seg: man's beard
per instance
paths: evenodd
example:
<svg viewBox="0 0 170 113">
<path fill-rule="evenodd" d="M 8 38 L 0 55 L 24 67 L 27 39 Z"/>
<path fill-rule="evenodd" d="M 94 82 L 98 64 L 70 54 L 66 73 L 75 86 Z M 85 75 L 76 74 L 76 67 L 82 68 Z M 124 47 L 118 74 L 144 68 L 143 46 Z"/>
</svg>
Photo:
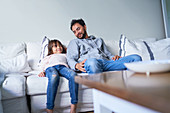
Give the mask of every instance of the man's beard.
<svg viewBox="0 0 170 113">
<path fill-rule="evenodd" d="M 85 29 L 84 28 L 84 33 L 82 37 L 83 40 L 86 36 L 86 34 L 87 34 Z"/>
<path fill-rule="evenodd" d="M 87 33 L 85 29 L 84 28 L 84 32 L 82 37 L 80 37 L 80 39 L 84 39 L 86 37 Z M 77 38 L 79 38 L 78 36 Z"/>
</svg>

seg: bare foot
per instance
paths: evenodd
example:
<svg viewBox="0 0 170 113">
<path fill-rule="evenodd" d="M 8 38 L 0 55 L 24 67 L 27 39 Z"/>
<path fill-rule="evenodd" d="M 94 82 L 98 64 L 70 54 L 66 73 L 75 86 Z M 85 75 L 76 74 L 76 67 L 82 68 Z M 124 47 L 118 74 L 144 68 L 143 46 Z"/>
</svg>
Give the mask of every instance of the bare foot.
<svg viewBox="0 0 170 113">
<path fill-rule="evenodd" d="M 71 108 L 70 113 L 76 113 L 77 104 L 71 104 Z"/>
<path fill-rule="evenodd" d="M 51 109 L 46 109 L 47 113 L 53 113 L 53 110 Z"/>
</svg>

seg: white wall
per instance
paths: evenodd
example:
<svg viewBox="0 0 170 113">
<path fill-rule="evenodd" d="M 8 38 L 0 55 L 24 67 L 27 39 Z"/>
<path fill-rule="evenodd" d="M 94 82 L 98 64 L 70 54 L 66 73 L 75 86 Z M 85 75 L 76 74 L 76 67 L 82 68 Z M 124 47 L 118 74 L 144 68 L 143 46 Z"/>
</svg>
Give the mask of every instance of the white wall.
<svg viewBox="0 0 170 113">
<path fill-rule="evenodd" d="M 126 35 L 129 39 L 149 37 L 164 38 L 165 36 L 162 15 L 161 8 L 161 4 L 160 0 L 0 0 L 0 42 L 7 42 L 30 41 L 41 41 L 44 36 L 47 36 L 51 38 L 59 38 L 71 40 L 71 39 L 75 38 L 73 34 L 70 30 L 70 23 L 72 18 L 83 18 L 85 21 L 87 26 L 88 34 L 93 34 L 93 35 L 102 37 L 104 39 L 118 39 L 122 33 Z"/>
</svg>

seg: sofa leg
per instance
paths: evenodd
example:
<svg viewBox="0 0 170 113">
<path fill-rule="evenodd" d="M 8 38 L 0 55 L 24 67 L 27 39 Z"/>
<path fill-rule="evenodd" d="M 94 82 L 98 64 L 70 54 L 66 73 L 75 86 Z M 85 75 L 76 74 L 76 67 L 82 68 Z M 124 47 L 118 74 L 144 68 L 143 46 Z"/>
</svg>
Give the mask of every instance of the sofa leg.
<svg viewBox="0 0 170 113">
<path fill-rule="evenodd" d="M 31 113 L 31 102 L 30 95 L 26 95 L 28 108 L 29 112 L 30 113 Z"/>
</svg>

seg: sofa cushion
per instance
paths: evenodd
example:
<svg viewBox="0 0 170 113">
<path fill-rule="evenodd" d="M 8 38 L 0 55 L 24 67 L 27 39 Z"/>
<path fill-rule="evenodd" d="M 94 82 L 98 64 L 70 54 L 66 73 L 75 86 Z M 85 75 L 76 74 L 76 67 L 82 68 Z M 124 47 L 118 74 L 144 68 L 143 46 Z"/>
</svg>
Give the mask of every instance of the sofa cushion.
<svg viewBox="0 0 170 113">
<path fill-rule="evenodd" d="M 121 41 L 117 40 L 104 40 L 105 43 L 108 48 L 109 51 L 114 55 L 120 55 L 119 52 L 119 42 Z M 156 38 L 142 38 L 140 39 L 135 39 L 132 41 L 144 41 L 142 40 L 149 42 L 157 41 L 156 40 Z"/>
<path fill-rule="evenodd" d="M 18 73 L 10 73 L 12 74 L 7 74 L 4 81 L 2 85 L 2 100 L 16 98 L 25 96 L 25 92 L 26 88 L 25 85 L 26 87 L 25 81 L 26 83 L 26 78 L 20 74 Z"/>
<path fill-rule="evenodd" d="M 170 59 L 170 39 L 163 39 L 156 41 L 149 41 L 131 40 L 127 39 L 123 34 L 120 40 L 120 54 L 122 57 L 125 56 L 132 54 L 137 54 L 141 56 L 143 61 L 150 60 L 155 60 Z"/>
<path fill-rule="evenodd" d="M 38 72 L 36 75 L 32 75 L 27 77 L 27 84 L 26 82 L 27 88 L 27 94 L 30 95 L 42 94 L 46 94 L 47 89 L 48 79 L 47 77 L 38 77 Z M 60 77 L 60 81 L 58 89 L 58 92 L 69 92 L 68 81 L 66 78 L 62 77 Z M 79 85 L 79 89 L 87 89 L 87 87 L 83 85 Z"/>
<path fill-rule="evenodd" d="M 38 75 L 30 75 L 32 76 L 28 76 L 27 79 L 27 84 L 26 82 L 27 88 L 27 94 L 30 95 L 42 94 L 46 94 L 47 86 L 48 82 L 48 78 L 46 77 L 38 77 Z"/>
<path fill-rule="evenodd" d="M 104 40 L 105 43 L 108 48 L 109 51 L 114 55 L 118 55 L 119 53 L 119 41 L 117 40 Z"/>
<path fill-rule="evenodd" d="M 27 56 L 25 52 L 25 43 L 12 43 L 10 44 L 0 44 L 0 72 L 6 73 L 19 72 L 27 72 L 31 70 L 31 69 L 28 64 L 27 60 Z"/>
<path fill-rule="evenodd" d="M 25 43 L 8 43 L 6 44 L 5 42 L 4 44 L 0 44 L 0 59 L 9 59 L 17 56 L 18 55 L 25 53 L 25 47 L 26 47 Z"/>
<path fill-rule="evenodd" d="M 39 66 L 38 68 L 38 63 L 40 58 L 41 48 L 41 42 L 26 42 L 26 46 L 27 44 L 26 49 L 26 50 L 28 58 L 28 63 L 32 70 L 40 70 Z"/>
<path fill-rule="evenodd" d="M 5 59 L 1 60 L 0 58 L 0 72 L 6 73 L 10 73 L 23 72 L 27 72 L 31 70 L 31 69 L 28 64 L 27 60 L 27 56 L 26 53 L 22 53 L 24 54 L 21 54 L 15 57 L 9 59 Z"/>
</svg>

